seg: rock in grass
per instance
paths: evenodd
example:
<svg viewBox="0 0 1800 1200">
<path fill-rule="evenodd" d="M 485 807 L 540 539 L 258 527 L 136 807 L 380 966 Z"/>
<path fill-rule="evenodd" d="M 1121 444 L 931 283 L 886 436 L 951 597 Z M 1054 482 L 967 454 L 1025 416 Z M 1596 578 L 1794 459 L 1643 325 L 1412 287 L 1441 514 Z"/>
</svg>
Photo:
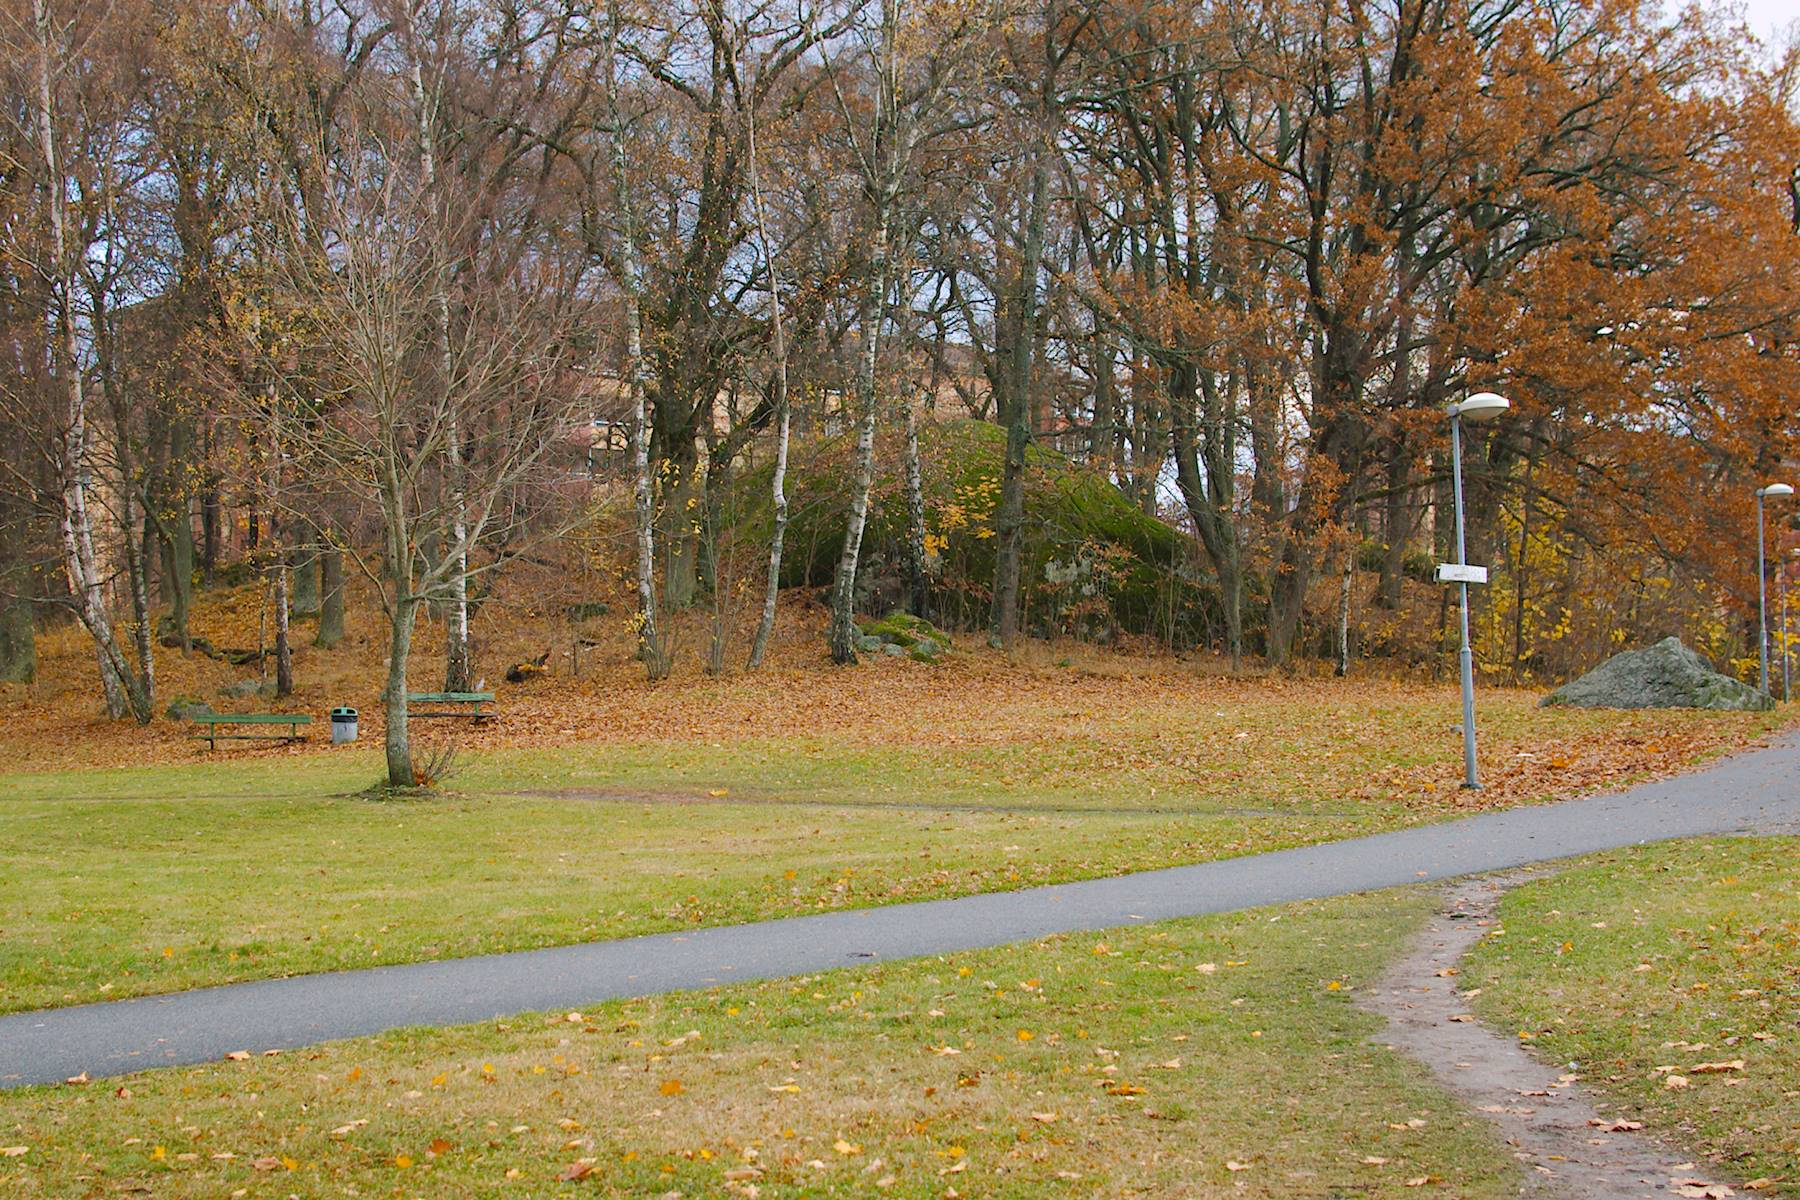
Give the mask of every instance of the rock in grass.
<svg viewBox="0 0 1800 1200">
<path fill-rule="evenodd" d="M 951 637 L 924 619 L 909 614 L 897 612 L 881 619 L 862 622 L 859 627 L 861 634 L 858 640 L 858 650 L 910 657 L 916 661 L 935 663 L 951 648 Z"/>
<path fill-rule="evenodd" d="M 166 714 L 171 720 L 190 720 L 197 716 L 209 714 L 213 711 L 209 703 L 201 699 L 183 695 L 175 697 L 167 707 Z"/>
<path fill-rule="evenodd" d="M 1773 699 L 1760 690 L 1712 670 L 1700 656 L 1672 636 L 1647 648 L 1616 654 L 1599 667 L 1551 693 L 1540 702 L 1545 706 L 1562 705 L 1632 709 L 1641 708 L 1695 708 L 1719 710 L 1766 710 L 1774 707 Z"/>
<path fill-rule="evenodd" d="M 909 650 L 921 640 L 933 640 L 946 649 L 951 645 L 951 636 L 924 619 L 901 611 L 879 619 L 861 623 L 860 627 L 864 635 L 874 637 Z"/>
</svg>

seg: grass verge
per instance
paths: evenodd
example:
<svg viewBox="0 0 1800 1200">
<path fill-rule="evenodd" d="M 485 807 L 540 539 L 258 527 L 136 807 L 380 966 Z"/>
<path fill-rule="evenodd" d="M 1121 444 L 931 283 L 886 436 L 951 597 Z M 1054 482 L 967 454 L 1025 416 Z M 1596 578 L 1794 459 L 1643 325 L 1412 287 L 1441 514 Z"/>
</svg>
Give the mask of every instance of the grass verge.
<svg viewBox="0 0 1800 1200">
<path fill-rule="evenodd" d="M 470 746 L 453 797 L 381 801 L 358 794 L 378 773 L 378 751 L 367 746 L 223 755 L 174 764 L 0 777 L 0 1012 L 115 998 L 252 978 L 499 951 L 1101 876 L 1376 832 L 1489 806 L 1563 797 L 1691 763 L 1777 726 L 1769 714 L 1607 713 L 1538 710 L 1522 693 L 1498 693 L 1484 710 L 1490 788 L 1474 795 L 1456 789 L 1458 742 L 1441 727 L 1452 695 L 1385 684 L 1075 676 L 979 663 L 938 668 L 898 663 L 822 680 L 799 674 L 591 694 L 582 702 L 609 706 L 589 724 L 521 699 L 488 744 Z M 613 729 L 611 739 L 553 743 L 580 730 Z M 508 744 L 531 731 L 544 745 Z"/>
<path fill-rule="evenodd" d="M 982 1197 L 1126 1196 L 1512 1196 L 1516 1169 L 1484 1124 L 1429 1085 L 1424 1070 L 1367 1040 L 1380 1021 L 1349 1003 L 1423 920 L 1431 897 L 1403 892 L 1268 909 L 771 982 L 438 1031 L 414 1030 L 245 1061 L 146 1073 L 121 1081 L 0 1093 L 0 1145 L 24 1151 L 0 1160 L 0 1193 L 28 1198 L 140 1191 L 166 1197 L 659 1195 Z"/>
<path fill-rule="evenodd" d="M 1500 903 L 1500 924 L 1465 961 L 1465 986 L 1481 989 L 1476 1010 L 1498 1027 L 1517 1030 L 1533 1050 L 1554 1062 L 1577 1062 L 1586 1081 L 1605 1091 L 1651 1129 L 1725 1167 L 1742 1180 L 1765 1180 L 1760 1194 L 1800 1194 L 1800 883 L 1800 838 L 1691 840 L 1601 855 L 1559 875 L 1518 888 Z"/>
</svg>

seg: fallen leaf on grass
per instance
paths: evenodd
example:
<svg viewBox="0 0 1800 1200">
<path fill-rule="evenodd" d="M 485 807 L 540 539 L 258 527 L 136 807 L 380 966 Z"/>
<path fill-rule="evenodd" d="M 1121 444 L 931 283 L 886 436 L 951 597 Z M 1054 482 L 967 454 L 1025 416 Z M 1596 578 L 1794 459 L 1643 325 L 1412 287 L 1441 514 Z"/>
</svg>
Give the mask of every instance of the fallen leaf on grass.
<svg viewBox="0 0 1800 1200">
<path fill-rule="evenodd" d="M 1389 1162 L 1388 1158 L 1370 1155 L 1365 1157 L 1360 1160 L 1363 1164 L 1376 1166 L 1385 1165 Z"/>
<path fill-rule="evenodd" d="M 581 1159 L 566 1166 L 556 1177 L 559 1181 L 568 1182 L 577 1182 L 588 1178 L 593 1172 L 596 1160 L 590 1159 Z"/>
<path fill-rule="evenodd" d="M 1686 1077 L 1678 1074 L 1672 1074 L 1665 1077 L 1663 1083 L 1664 1088 L 1670 1090 L 1680 1090 L 1689 1086 L 1689 1082 Z"/>
<path fill-rule="evenodd" d="M 1740 1059 L 1727 1061 L 1698 1063 L 1688 1068 L 1688 1074 L 1697 1074 L 1718 1073 L 1734 1071 L 1742 1071 L 1745 1067 L 1745 1061 Z"/>
<path fill-rule="evenodd" d="M 431 1141 L 428 1146 L 428 1153 L 434 1156 L 441 1155 L 452 1148 L 452 1143 L 446 1139 L 440 1138 L 436 1138 Z"/>
<path fill-rule="evenodd" d="M 1228 1171 L 1235 1172 L 1241 1172 L 1251 1169 L 1251 1164 L 1232 1160 L 1227 1160 L 1225 1166 Z"/>
<path fill-rule="evenodd" d="M 1031 1113 L 1031 1119 L 1040 1123 L 1048 1124 L 1054 1122 L 1058 1119 L 1059 1114 L 1053 1112 Z"/>
<path fill-rule="evenodd" d="M 76 1075 L 66 1078 L 64 1082 L 69 1085 L 84 1085 L 90 1082 L 88 1074 L 84 1071 Z"/>
<path fill-rule="evenodd" d="M 679 1078 L 669 1078 L 659 1085 L 659 1093 L 664 1096 L 674 1096 L 685 1092 L 685 1087 Z"/>
<path fill-rule="evenodd" d="M 25 1146 L 8 1146 L 6 1147 L 0 1147 L 0 1157 L 19 1157 L 28 1153 L 29 1147 Z"/>
<path fill-rule="evenodd" d="M 282 1165 L 281 1159 L 274 1156 L 264 1156 L 252 1160 L 251 1164 L 252 1168 L 258 1171 L 267 1172 L 279 1169 Z"/>
<path fill-rule="evenodd" d="M 225 1053 L 224 1059 L 231 1061 L 247 1061 L 252 1057 L 249 1051 L 242 1050 L 238 1050 Z"/>
<path fill-rule="evenodd" d="M 1429 1176 L 1418 1176 L 1405 1181 L 1405 1186 L 1411 1188 L 1423 1187 L 1430 1183 L 1433 1179 Z"/>
<path fill-rule="evenodd" d="M 861 1153 L 863 1148 L 860 1144 L 851 1143 L 844 1139 L 840 1138 L 833 1143 L 833 1148 L 839 1155 L 852 1156 Z"/>
</svg>

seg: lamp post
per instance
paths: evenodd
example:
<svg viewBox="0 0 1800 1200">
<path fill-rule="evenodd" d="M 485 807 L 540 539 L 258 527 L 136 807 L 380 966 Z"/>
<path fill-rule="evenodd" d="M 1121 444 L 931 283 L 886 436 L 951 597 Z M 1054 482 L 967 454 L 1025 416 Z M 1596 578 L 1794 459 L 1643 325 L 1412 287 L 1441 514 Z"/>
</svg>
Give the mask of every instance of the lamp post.
<svg viewBox="0 0 1800 1200">
<path fill-rule="evenodd" d="M 1787 600 L 1789 563 L 1785 558 L 1779 560 L 1778 575 L 1780 598 L 1780 625 L 1783 695 L 1783 702 L 1788 703 L 1791 698 L 1791 656 Z"/>
<path fill-rule="evenodd" d="M 1757 509 L 1757 550 L 1759 593 L 1759 649 L 1761 690 L 1767 695 L 1770 691 L 1766 599 L 1766 567 L 1764 510 L 1766 497 L 1786 497 L 1794 494 L 1794 487 L 1784 483 L 1774 483 L 1756 489 Z"/>
<path fill-rule="evenodd" d="M 1511 408 L 1509 399 L 1492 392 L 1480 392 L 1447 407 L 1452 429 L 1454 494 L 1457 558 L 1453 576 L 1460 586 L 1460 620 L 1461 632 L 1460 665 L 1463 717 L 1462 724 L 1465 766 L 1464 788 L 1477 790 L 1480 786 L 1477 769 L 1474 708 L 1473 659 L 1469 629 L 1469 584 L 1472 573 L 1467 564 L 1462 478 L 1462 450 L 1461 425 L 1463 421 L 1488 422 Z M 1440 568 L 1440 579 L 1446 575 Z"/>
</svg>

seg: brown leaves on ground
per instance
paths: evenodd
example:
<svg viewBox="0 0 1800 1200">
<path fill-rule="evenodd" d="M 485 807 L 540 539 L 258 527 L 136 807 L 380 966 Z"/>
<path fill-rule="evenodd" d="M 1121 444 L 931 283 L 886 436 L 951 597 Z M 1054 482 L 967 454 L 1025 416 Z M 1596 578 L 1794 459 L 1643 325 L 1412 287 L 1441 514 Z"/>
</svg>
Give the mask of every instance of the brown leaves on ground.
<svg viewBox="0 0 1800 1200">
<path fill-rule="evenodd" d="M 1393 680 L 1226 676 L 1212 660 L 1058 644 L 1055 658 L 1034 644 L 1010 658 L 965 639 L 954 657 L 936 666 L 880 656 L 848 670 L 827 663 L 817 634 L 821 611 L 793 597 L 784 602 L 775 652 L 763 671 L 708 677 L 691 661 L 661 684 L 646 683 L 626 631 L 585 652 L 579 679 L 554 655 L 550 673 L 523 686 L 498 685 L 500 721 L 456 730 L 459 745 L 471 751 L 603 743 L 614 746 L 730 745 L 746 738 L 822 749 L 893 749 L 954 771 L 990 770 L 998 787 L 1014 791 L 1085 790 L 1135 805 L 1240 798 L 1301 804 L 1351 801 L 1421 812 L 1458 811 L 1591 793 L 1632 778 L 1670 774 L 1708 753 L 1751 742 L 1769 722 L 1758 715 L 1673 712 L 1602 713 L 1536 709 L 1536 693 L 1494 689 L 1479 698 L 1485 790 L 1462 791 L 1454 687 Z M 39 684 L 4 688 L 11 734 L 0 747 L 0 772 L 190 762 L 204 755 L 185 723 L 160 718 L 147 729 L 98 717 L 91 642 L 77 629 L 57 629 L 39 637 Z M 301 647 L 293 698 L 223 702 L 217 689 L 255 671 L 165 649 L 158 663 L 161 700 L 188 694 L 233 709 L 323 713 L 341 703 L 361 708 L 363 741 L 379 740 L 383 642 L 371 598 L 355 595 L 345 644 L 331 653 Z M 497 677 L 492 665 L 567 642 L 560 616 L 484 607 L 484 675 Z M 221 645 L 256 644 L 255 588 L 198 596 L 194 629 Z M 332 753 L 320 719 L 302 746 L 235 747 L 216 758 L 325 756 Z M 424 689 L 440 682 L 439 628 L 426 621 L 416 644 L 413 685 Z M 696 801 L 756 800 L 744 790 L 709 784 L 694 789 Z"/>
</svg>

